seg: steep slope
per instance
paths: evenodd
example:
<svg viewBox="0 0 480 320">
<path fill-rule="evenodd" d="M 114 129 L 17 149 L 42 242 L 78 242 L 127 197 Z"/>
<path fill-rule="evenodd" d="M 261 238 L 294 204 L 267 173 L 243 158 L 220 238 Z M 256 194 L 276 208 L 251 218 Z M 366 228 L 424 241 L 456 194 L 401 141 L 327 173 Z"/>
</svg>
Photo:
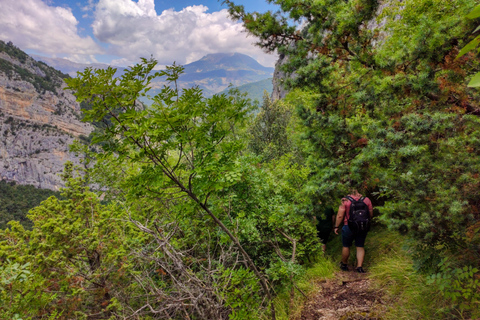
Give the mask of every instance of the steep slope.
<svg viewBox="0 0 480 320">
<path fill-rule="evenodd" d="M 58 175 L 63 169 L 63 164 L 68 160 L 78 162 L 74 155 L 68 152 L 68 145 L 72 143 L 75 138 L 84 138 L 89 135 L 92 130 L 91 125 L 83 123 L 79 120 L 80 107 L 72 94 L 64 89 L 66 85 L 62 79 L 67 76 L 41 62 L 36 61 L 10 43 L 6 44 L 0 40 L 0 134 L 2 138 L 0 145 L 0 177 L 5 180 L 15 181 L 21 184 L 31 184 L 38 187 L 57 190 L 62 184 Z"/>
<path fill-rule="evenodd" d="M 275 71 L 274 71 L 272 83 L 273 83 L 272 96 L 271 96 L 273 100 L 277 100 L 285 98 L 288 92 L 284 86 L 283 83 L 286 78 L 287 78 L 287 74 L 283 71 L 281 69 L 284 64 L 288 61 L 286 56 L 282 54 L 277 61 L 275 67 Z M 293 73 L 290 77 L 294 77 Z"/>
<path fill-rule="evenodd" d="M 273 87 L 272 81 L 272 77 L 267 79 L 256 82 L 250 83 L 236 87 L 241 93 L 247 93 L 247 98 L 261 102 L 263 101 L 263 95 L 265 90 L 271 96 Z M 219 93 L 228 93 L 229 89 L 228 88 Z"/>
</svg>

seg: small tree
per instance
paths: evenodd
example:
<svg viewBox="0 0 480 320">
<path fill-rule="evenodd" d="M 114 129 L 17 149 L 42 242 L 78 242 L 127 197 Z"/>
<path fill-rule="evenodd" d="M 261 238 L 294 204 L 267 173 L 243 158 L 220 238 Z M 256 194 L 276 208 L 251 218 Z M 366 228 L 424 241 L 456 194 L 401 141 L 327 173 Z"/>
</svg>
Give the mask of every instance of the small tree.
<svg viewBox="0 0 480 320">
<path fill-rule="evenodd" d="M 288 136 L 287 128 L 291 119 L 291 115 L 292 113 L 286 105 L 281 103 L 278 101 L 272 101 L 269 97 L 265 92 L 261 108 L 249 130 L 251 137 L 249 144 L 250 149 L 257 155 L 261 155 L 263 161 L 268 161 L 279 158 L 293 149 L 292 141 Z"/>
<path fill-rule="evenodd" d="M 108 318 L 115 307 L 110 306 L 116 300 L 110 292 L 129 284 L 129 279 L 120 271 L 125 266 L 125 234 L 130 228 L 121 227 L 114 221 L 122 218 L 122 213 L 116 205 L 102 206 L 96 195 L 86 188 L 82 179 L 73 177 L 73 165 L 67 162 L 63 176 L 67 186 L 61 195 L 67 200 L 59 200 L 52 196 L 30 211 L 29 217 L 33 223 L 32 231 L 26 231 L 16 223 L 12 223 L 12 228 L 2 231 L 0 255 L 0 259 L 10 271 L 17 273 L 14 278 L 10 277 L 7 284 L 11 292 L 9 307 L 4 312 L 6 319 L 16 314 L 26 317 L 37 317 L 46 315 L 63 319 L 69 319 L 73 317 L 87 317 Z"/>
</svg>

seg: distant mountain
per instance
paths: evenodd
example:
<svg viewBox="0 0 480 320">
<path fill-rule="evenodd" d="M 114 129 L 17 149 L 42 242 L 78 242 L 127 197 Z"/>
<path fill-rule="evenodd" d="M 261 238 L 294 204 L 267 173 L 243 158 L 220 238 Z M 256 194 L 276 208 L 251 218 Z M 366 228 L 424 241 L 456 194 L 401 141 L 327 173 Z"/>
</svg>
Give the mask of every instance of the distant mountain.
<svg viewBox="0 0 480 320">
<path fill-rule="evenodd" d="M 181 75 L 178 83 L 180 88 L 187 88 L 197 86 L 204 90 L 205 96 L 210 96 L 227 88 L 231 84 L 234 86 L 240 86 L 249 83 L 261 81 L 272 77 L 275 68 L 264 67 L 252 58 L 246 55 L 238 53 L 219 53 L 207 55 L 197 61 L 184 65 L 184 74 Z M 109 67 L 105 64 L 94 64 L 90 65 L 77 63 L 64 59 L 56 58 L 48 58 L 35 55 L 36 59 L 42 61 L 59 70 L 72 76 L 75 76 L 77 71 L 82 71 L 87 67 L 99 68 L 103 69 Z M 158 93 L 167 82 L 163 79 L 155 79 L 152 83 L 151 95 Z M 125 69 L 121 67 L 114 67 L 118 69 L 117 76 L 121 75 Z"/>
<path fill-rule="evenodd" d="M 180 88 L 185 88 L 197 86 L 203 90 L 205 95 L 209 96 L 227 89 L 230 84 L 236 87 L 246 84 L 261 81 L 272 77 L 274 68 L 264 67 L 252 58 L 246 55 L 238 53 L 219 53 L 215 54 L 210 54 L 205 56 L 199 60 L 191 63 L 184 66 L 185 72 L 179 79 L 179 84 Z M 154 94 L 167 83 L 163 81 L 154 82 L 152 93 Z"/>
<path fill-rule="evenodd" d="M 90 67 L 97 69 L 105 69 L 110 65 L 99 63 L 89 64 L 79 63 L 73 62 L 69 60 L 61 58 L 51 58 L 33 54 L 32 53 L 31 57 L 38 61 L 41 61 L 54 68 L 62 72 L 71 76 L 72 77 L 76 76 L 77 71 L 83 71 L 85 68 Z M 112 66 L 113 68 L 117 68 L 118 71 L 123 71 L 125 68 L 122 67 Z"/>
<path fill-rule="evenodd" d="M 264 67 L 252 58 L 246 55 L 238 53 L 233 53 L 229 54 L 223 53 L 218 53 L 216 54 L 210 54 L 205 56 L 199 60 L 191 63 L 184 66 L 186 74 L 195 73 L 200 73 L 217 70 L 235 71 L 238 70 L 253 71 L 257 73 L 273 73 L 274 68 Z"/>
<path fill-rule="evenodd" d="M 270 97 L 273 90 L 272 78 L 267 79 L 252 83 L 249 83 L 235 88 L 239 90 L 242 93 L 247 93 L 247 98 L 251 99 L 252 101 L 256 100 L 261 103 L 262 103 L 265 90 Z M 219 93 L 228 93 L 229 89 L 228 88 Z"/>
</svg>

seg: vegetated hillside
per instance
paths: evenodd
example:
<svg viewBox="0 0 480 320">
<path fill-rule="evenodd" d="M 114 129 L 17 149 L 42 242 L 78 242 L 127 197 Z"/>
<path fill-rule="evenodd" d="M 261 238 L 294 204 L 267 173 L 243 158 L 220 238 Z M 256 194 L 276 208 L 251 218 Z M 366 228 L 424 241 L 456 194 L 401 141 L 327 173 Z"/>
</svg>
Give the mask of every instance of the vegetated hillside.
<svg viewBox="0 0 480 320">
<path fill-rule="evenodd" d="M 2 139 L 0 143 L 0 177 L 5 180 L 14 181 L 20 184 L 30 184 L 41 188 L 58 189 L 62 184 L 58 173 L 62 172 L 64 163 L 69 160 L 79 163 L 74 155 L 69 153 L 68 148 L 75 138 L 86 138 L 92 130 L 92 125 L 80 122 L 80 107 L 69 91 L 63 90 L 66 86 L 64 79 L 68 76 L 48 66 L 42 62 L 36 61 L 12 44 L 0 41 L 0 135 Z"/>
<path fill-rule="evenodd" d="M 0 40 L 0 71 L 10 80 L 22 80 L 33 84 L 37 92 L 43 94 L 47 91 L 54 92 L 63 84 L 62 78 L 63 79 L 69 76 L 48 66 L 42 62 L 38 62 L 34 60 L 10 42 L 6 43 Z"/>
<path fill-rule="evenodd" d="M 47 199 L 48 197 L 53 196 L 59 197 L 59 193 L 48 189 L 40 189 L 30 185 L 19 185 L 14 182 L 8 182 L 4 180 L 0 180 L 0 229 L 5 229 L 8 222 L 13 220 L 18 221 L 27 229 L 31 229 L 33 223 L 26 217 L 29 210 L 39 205 L 43 201 Z"/>
<path fill-rule="evenodd" d="M 232 88 L 238 89 L 242 93 L 247 93 L 246 97 L 252 101 L 256 100 L 260 102 L 262 101 L 265 90 L 270 97 L 273 89 L 272 78 L 267 79 L 256 82 L 250 83 L 240 86 Z M 219 93 L 228 93 L 229 89 L 228 88 Z"/>
<path fill-rule="evenodd" d="M 67 319 L 78 317 L 105 319 L 120 316 L 160 319 L 230 319 L 260 319 L 269 311 L 274 293 L 272 287 L 283 287 L 303 266 L 319 247 L 312 221 L 303 215 L 311 200 L 299 192 L 307 180 L 309 169 L 295 162 L 293 155 L 285 155 L 275 163 L 261 163 L 261 158 L 248 150 L 248 128 L 252 106 L 240 96 L 218 96 L 204 98 L 198 88 L 183 90 L 165 90 L 152 108 L 136 108 L 132 103 L 147 86 L 145 77 L 138 83 L 131 85 L 133 79 L 153 68 L 154 62 L 147 62 L 125 74 L 123 81 L 114 82 L 114 88 L 99 90 L 101 83 L 111 83 L 111 76 L 100 71 L 88 78 L 68 79 L 69 86 L 75 89 L 80 99 L 90 101 L 90 109 L 85 114 L 85 120 L 95 122 L 115 117 L 116 121 L 105 121 L 108 130 L 100 131 L 95 141 L 104 143 L 102 149 L 88 155 L 97 160 L 94 168 L 90 168 L 88 178 L 103 187 L 107 205 L 100 203 L 99 196 L 85 189 L 85 178 L 74 178 L 72 166 L 68 165 L 63 176 L 68 182 L 64 201 L 51 198 L 32 210 L 30 216 L 35 226 L 27 233 L 15 222 L 10 230 L 0 231 L 0 268 L 25 274 L 26 280 L 12 286 L 3 286 L 8 280 L 4 278 L 0 282 L 0 295 L 13 301 L 8 307 L 0 304 L 0 313 L 7 319 L 18 315 L 25 318 L 46 315 Z M 109 115 L 102 111 L 107 105 L 112 107 Z M 293 261 L 283 260 L 294 252 Z M 177 67 L 169 71 L 174 79 Z M 283 122 L 275 127 L 286 130 Z"/>
</svg>

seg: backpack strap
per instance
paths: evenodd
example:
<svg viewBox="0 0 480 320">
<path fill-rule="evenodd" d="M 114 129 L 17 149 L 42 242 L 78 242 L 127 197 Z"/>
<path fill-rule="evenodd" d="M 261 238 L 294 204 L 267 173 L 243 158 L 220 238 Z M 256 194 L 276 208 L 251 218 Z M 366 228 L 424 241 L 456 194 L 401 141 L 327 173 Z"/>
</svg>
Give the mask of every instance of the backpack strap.
<svg viewBox="0 0 480 320">
<path fill-rule="evenodd" d="M 352 202 L 352 203 L 355 202 L 364 202 L 364 199 L 367 197 L 363 196 L 357 200 L 356 200 L 353 198 L 349 196 L 344 197 L 346 198 Z"/>
</svg>

